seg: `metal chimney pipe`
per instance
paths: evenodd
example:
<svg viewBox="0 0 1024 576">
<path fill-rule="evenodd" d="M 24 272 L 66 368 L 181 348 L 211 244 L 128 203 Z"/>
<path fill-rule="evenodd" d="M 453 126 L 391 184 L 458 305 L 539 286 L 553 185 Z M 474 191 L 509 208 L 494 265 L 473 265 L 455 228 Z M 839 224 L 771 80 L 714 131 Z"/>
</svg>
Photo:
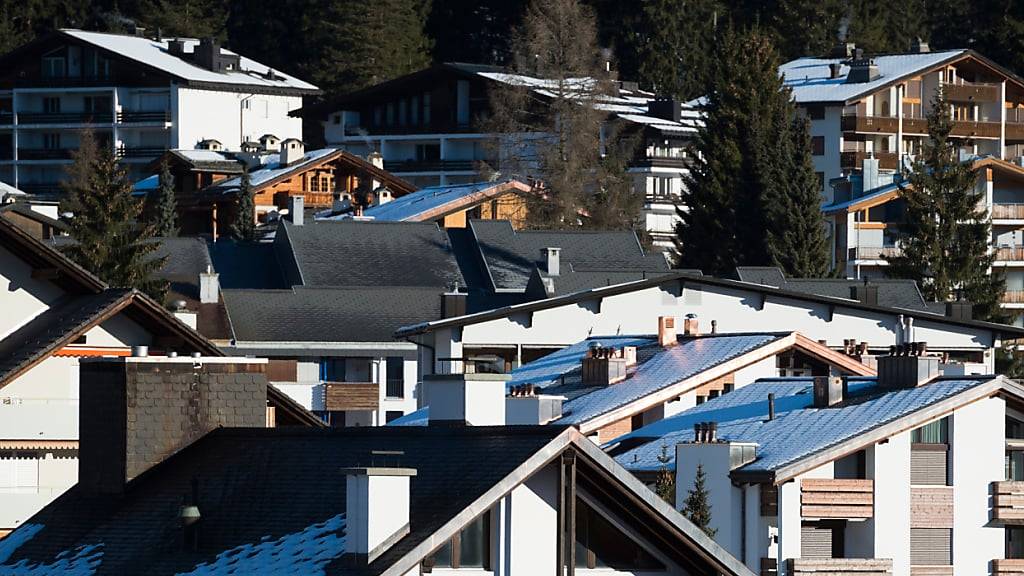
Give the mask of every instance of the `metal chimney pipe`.
<svg viewBox="0 0 1024 576">
<path fill-rule="evenodd" d="M 774 420 L 775 416 L 775 393 L 768 393 L 768 420 L 770 421 Z"/>
</svg>

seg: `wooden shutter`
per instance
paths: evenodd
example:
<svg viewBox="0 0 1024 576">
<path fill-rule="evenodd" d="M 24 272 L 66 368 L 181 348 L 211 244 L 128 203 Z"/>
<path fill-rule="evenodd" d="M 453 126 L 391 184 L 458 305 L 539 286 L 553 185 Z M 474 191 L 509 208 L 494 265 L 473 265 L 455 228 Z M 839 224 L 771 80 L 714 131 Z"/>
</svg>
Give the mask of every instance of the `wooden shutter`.
<svg viewBox="0 0 1024 576">
<path fill-rule="evenodd" d="M 940 528 L 911 528 L 910 561 L 911 565 L 951 565 L 951 549 L 952 529 Z"/>
<path fill-rule="evenodd" d="M 947 453 L 945 445 L 939 444 L 935 445 L 916 445 L 911 450 L 911 485 L 947 485 Z M 922 448 L 927 446 L 927 449 Z"/>
<path fill-rule="evenodd" d="M 825 526 L 813 523 L 806 523 L 801 526 L 801 558 L 810 558 L 827 559 L 832 558 L 833 546 L 832 540 L 833 536 L 833 528 L 830 526 Z"/>
<path fill-rule="evenodd" d="M 285 359 L 269 359 L 267 367 L 267 379 L 272 382 L 297 382 L 297 361 Z"/>
</svg>

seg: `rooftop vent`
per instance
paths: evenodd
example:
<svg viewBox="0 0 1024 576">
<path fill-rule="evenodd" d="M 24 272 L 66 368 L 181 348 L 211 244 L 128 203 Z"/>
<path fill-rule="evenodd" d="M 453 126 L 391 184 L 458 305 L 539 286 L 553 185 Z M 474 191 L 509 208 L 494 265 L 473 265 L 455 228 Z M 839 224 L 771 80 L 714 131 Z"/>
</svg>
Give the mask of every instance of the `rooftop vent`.
<svg viewBox="0 0 1024 576">
<path fill-rule="evenodd" d="M 545 247 L 546 263 L 547 276 L 560 276 L 560 253 L 561 249 L 557 247 Z"/>
<path fill-rule="evenodd" d="M 259 142 L 264 150 L 269 151 L 278 151 L 280 147 L 281 142 L 279 138 L 272 134 L 264 134 L 259 138 Z"/>
<path fill-rule="evenodd" d="M 500 426 L 506 424 L 506 387 L 511 375 L 505 374 L 477 373 L 433 374 L 424 375 L 423 380 L 425 395 L 425 405 L 429 406 L 429 424 L 434 425 Z"/>
<path fill-rule="evenodd" d="M 913 388 L 926 383 L 940 375 L 940 358 L 927 355 L 927 344 L 923 342 L 911 342 L 890 347 L 889 355 L 877 357 L 878 386 L 882 388 L 889 389 L 898 389 Z"/>
<path fill-rule="evenodd" d="M 210 37 L 202 39 L 195 49 L 193 55 L 193 62 L 197 65 L 209 70 L 220 73 L 225 73 L 232 70 L 238 70 L 240 63 L 240 56 L 226 53 L 222 51 L 217 39 Z"/>
<path fill-rule="evenodd" d="M 468 294 L 459 291 L 457 284 L 442 295 L 442 318 L 451 318 L 465 315 L 466 313 Z"/>
<path fill-rule="evenodd" d="M 584 385 L 607 386 L 626 379 L 628 367 L 636 362 L 636 347 L 626 347 L 619 349 L 602 346 L 600 342 L 594 340 L 589 346 L 586 357 L 582 359 L 581 377 Z"/>
<path fill-rule="evenodd" d="M 845 83 L 865 83 L 873 81 L 881 77 L 879 69 L 873 58 L 865 57 L 862 49 L 856 49 L 853 59 L 849 64 L 850 70 Z"/>
<path fill-rule="evenodd" d="M 292 195 L 288 197 L 288 202 L 289 216 L 293 225 L 296 226 L 302 226 L 304 223 L 304 197 L 301 195 Z"/>
<path fill-rule="evenodd" d="M 686 336 L 700 336 L 699 320 L 696 314 L 687 314 L 684 319 L 683 330 L 683 334 Z"/>
<path fill-rule="evenodd" d="M 197 149 L 201 150 L 220 151 L 224 149 L 223 144 L 219 140 L 213 139 L 204 139 L 199 142 L 196 147 Z"/>
</svg>

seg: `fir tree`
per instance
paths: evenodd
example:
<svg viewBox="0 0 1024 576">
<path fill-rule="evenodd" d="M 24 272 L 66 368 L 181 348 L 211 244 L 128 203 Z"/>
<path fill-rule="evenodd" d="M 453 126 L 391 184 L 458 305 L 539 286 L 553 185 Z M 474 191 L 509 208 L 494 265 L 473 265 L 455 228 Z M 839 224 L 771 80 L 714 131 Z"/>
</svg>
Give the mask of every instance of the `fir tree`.
<svg viewBox="0 0 1024 576">
<path fill-rule="evenodd" d="M 927 39 L 929 34 L 925 17 L 928 13 L 925 0 L 857 0 L 850 3 L 848 26 L 845 39 L 868 53 L 894 53 L 908 50 L 910 41 L 915 38 Z"/>
<path fill-rule="evenodd" d="M 255 219 L 254 193 L 252 189 L 249 171 L 245 168 L 240 178 L 239 188 L 237 194 L 237 202 L 234 222 L 231 227 L 232 236 L 239 241 L 251 242 L 257 240 L 257 233 Z"/>
<path fill-rule="evenodd" d="M 899 231 L 901 254 L 888 258 L 888 275 L 895 278 L 908 278 L 916 281 L 927 300 L 943 302 L 962 296 L 973 304 L 976 317 L 996 320 L 1004 319 L 999 303 L 1005 288 L 1004 276 L 992 267 L 996 254 L 988 250 L 991 234 L 991 222 L 983 208 L 984 195 L 976 188 L 977 176 L 970 163 L 959 160 L 957 147 L 950 136 L 953 125 L 949 106 L 939 90 L 932 101 L 927 117 L 929 138 L 916 158 L 906 185 L 900 187 L 899 195 L 905 206 L 904 218 Z"/>
<path fill-rule="evenodd" d="M 803 276 L 816 273 L 827 265 L 827 253 L 823 252 L 825 230 L 818 209 L 821 200 L 814 193 L 819 187 L 809 163 L 809 146 L 804 125 L 798 123 L 795 105 L 777 72 L 778 58 L 768 37 L 757 32 L 734 33 L 726 33 L 716 58 L 718 63 L 711 78 L 706 105 L 704 125 L 698 130 L 690 173 L 686 176 L 676 240 L 677 266 L 684 268 L 696 268 L 713 275 L 727 275 L 740 265 L 780 265 L 787 274 Z M 799 244 L 798 253 L 790 253 Z"/>
<path fill-rule="evenodd" d="M 706 487 L 706 475 L 701 464 L 698 464 L 693 489 L 689 490 L 681 511 L 689 520 L 711 538 L 715 537 L 718 529 L 711 528 L 712 512 L 709 500 L 709 494 Z"/>
<path fill-rule="evenodd" d="M 168 162 L 164 160 L 161 164 L 161 170 L 159 174 L 159 183 L 157 203 L 155 209 L 155 218 L 154 225 L 156 235 L 162 237 L 172 237 L 177 236 L 179 232 L 177 206 L 173 175 L 171 174 Z"/>
<path fill-rule="evenodd" d="M 774 29 L 774 36 L 778 49 L 786 60 L 813 55 L 822 55 L 827 53 L 837 41 L 841 23 L 846 14 L 847 2 L 840 0 L 777 0 L 771 23 Z"/>
<path fill-rule="evenodd" d="M 661 453 L 657 458 L 661 466 L 658 472 L 655 485 L 655 493 L 665 501 L 674 506 L 676 497 L 676 486 L 675 475 L 668 467 L 668 463 L 671 459 L 668 453 L 668 449 L 667 445 L 662 445 L 661 449 Z"/>
<path fill-rule="evenodd" d="M 67 196 L 61 207 L 62 217 L 74 242 L 65 249 L 69 257 L 114 287 L 138 289 L 161 301 L 167 289 L 167 283 L 153 277 L 163 266 L 166 259 L 153 257 L 160 245 L 154 239 L 154 227 L 140 222 L 143 204 L 131 195 L 131 185 L 123 168 L 118 165 L 111 149 L 107 147 L 100 149 L 91 133 L 83 132 L 78 150 L 73 153 L 74 163 L 68 168 L 68 178 L 63 185 Z"/>
<path fill-rule="evenodd" d="M 713 52 L 717 19 L 726 12 L 717 0 L 648 0 L 640 11 L 635 33 L 640 55 L 637 80 L 645 87 L 660 95 L 671 96 L 687 100 L 703 95 L 712 62 L 710 56 Z"/>
</svg>

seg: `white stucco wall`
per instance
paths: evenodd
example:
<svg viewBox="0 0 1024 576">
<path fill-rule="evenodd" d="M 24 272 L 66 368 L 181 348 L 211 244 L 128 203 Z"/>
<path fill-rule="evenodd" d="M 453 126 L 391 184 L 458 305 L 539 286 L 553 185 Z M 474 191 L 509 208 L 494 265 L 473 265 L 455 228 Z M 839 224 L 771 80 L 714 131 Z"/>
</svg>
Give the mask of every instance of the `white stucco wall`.
<svg viewBox="0 0 1024 576">
<path fill-rule="evenodd" d="M 31 278 L 32 269 L 25 262 L 6 249 L 0 247 L 0 338 L 4 338 L 19 327 L 47 309 L 49 304 L 64 294 L 63 290 L 48 281 Z"/>
<path fill-rule="evenodd" d="M 952 416 L 951 431 L 954 530 L 953 535 L 953 558 L 955 575 L 987 574 L 991 560 L 1004 557 L 1004 528 L 989 524 L 990 483 L 1004 479 L 1005 427 L 1005 400 L 994 396 L 959 408 Z"/>
<path fill-rule="evenodd" d="M 507 544 L 514 553 L 505 555 L 506 560 L 499 573 L 511 576 L 518 574 L 549 574 L 557 564 L 558 483 L 559 479 L 558 465 L 551 464 L 514 489 L 509 497 L 508 518 L 503 518 L 503 525 L 507 527 Z"/>
<path fill-rule="evenodd" d="M 281 96 L 202 90 L 175 86 L 171 92 L 171 106 L 174 125 L 171 134 L 171 147 L 191 149 L 202 140 L 210 138 L 217 139 L 229 150 L 238 150 L 242 139 L 257 139 L 264 134 L 272 134 L 281 139 L 302 137 L 302 119 L 289 117 L 288 112 L 301 107 L 302 99 L 296 96 Z"/>
</svg>

